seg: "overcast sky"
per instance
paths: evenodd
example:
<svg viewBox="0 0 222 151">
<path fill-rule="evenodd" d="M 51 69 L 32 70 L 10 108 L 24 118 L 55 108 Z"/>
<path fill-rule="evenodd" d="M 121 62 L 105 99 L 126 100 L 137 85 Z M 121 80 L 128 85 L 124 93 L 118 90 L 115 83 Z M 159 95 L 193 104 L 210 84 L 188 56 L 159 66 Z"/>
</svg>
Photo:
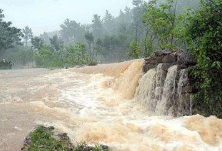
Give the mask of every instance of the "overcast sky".
<svg viewBox="0 0 222 151">
<path fill-rule="evenodd" d="M 44 32 L 44 31 L 48 32 L 58 30 L 60 25 L 64 20 L 68 18 L 72 20 L 76 20 L 77 22 L 86 23 L 90 23 L 94 14 L 105 15 L 105 10 L 109 10 L 116 17 L 119 13 L 119 9 L 123 9 L 127 6 L 131 7 L 132 0 L 0 0 L 0 8 L 4 10 L 5 19 L 12 21 L 14 26 L 21 28 L 23 28 L 27 25 L 32 28 L 34 33 L 37 35 Z"/>
</svg>

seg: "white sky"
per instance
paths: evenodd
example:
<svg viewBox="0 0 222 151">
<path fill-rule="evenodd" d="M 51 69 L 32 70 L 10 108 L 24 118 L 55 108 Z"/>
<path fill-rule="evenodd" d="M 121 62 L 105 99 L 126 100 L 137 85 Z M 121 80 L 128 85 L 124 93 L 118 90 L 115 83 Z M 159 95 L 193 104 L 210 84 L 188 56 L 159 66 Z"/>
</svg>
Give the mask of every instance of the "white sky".
<svg viewBox="0 0 222 151">
<path fill-rule="evenodd" d="M 32 28 L 33 32 L 37 35 L 44 32 L 44 31 L 48 32 L 60 29 L 59 25 L 63 23 L 64 20 L 68 18 L 71 20 L 75 20 L 82 23 L 91 23 L 92 18 L 93 14 L 104 15 L 106 10 L 109 10 L 116 17 L 119 13 L 119 9 L 123 9 L 127 6 L 131 7 L 132 0 L 0 0 L 0 8 L 4 10 L 5 19 L 13 22 L 13 25 L 19 28 L 23 28 L 27 25 Z"/>
</svg>

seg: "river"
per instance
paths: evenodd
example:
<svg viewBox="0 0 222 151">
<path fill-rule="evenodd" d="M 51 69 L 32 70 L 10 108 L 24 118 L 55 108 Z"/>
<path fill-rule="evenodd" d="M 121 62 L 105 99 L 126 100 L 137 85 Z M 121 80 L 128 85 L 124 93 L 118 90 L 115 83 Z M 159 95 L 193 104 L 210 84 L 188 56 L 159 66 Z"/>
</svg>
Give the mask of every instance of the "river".
<svg viewBox="0 0 222 151">
<path fill-rule="evenodd" d="M 55 70 L 39 69 L 4 70 L 0 72 L 0 151 L 20 151 L 25 136 L 39 124 L 42 124 L 47 126 L 52 125 L 62 131 L 67 132 L 73 143 L 85 141 L 96 144 L 100 143 L 108 145 L 113 151 L 222 151 L 222 120 L 213 116 L 206 118 L 199 115 L 180 117 L 176 118 L 169 116 L 160 116 L 150 111 L 134 96 L 137 87 L 142 76 L 142 66 L 143 62 L 140 60 L 125 62 L 117 64 L 101 65 L 94 67 L 90 67 L 67 69 L 59 69 Z"/>
</svg>

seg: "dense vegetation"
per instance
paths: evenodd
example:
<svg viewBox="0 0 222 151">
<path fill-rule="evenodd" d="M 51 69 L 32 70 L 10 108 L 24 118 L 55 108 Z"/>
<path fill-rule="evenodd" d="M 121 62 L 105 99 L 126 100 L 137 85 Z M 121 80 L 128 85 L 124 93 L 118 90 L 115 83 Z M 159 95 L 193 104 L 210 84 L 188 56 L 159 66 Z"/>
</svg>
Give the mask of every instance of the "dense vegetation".
<svg viewBox="0 0 222 151">
<path fill-rule="evenodd" d="M 53 135 L 53 133 L 54 127 L 49 127 L 49 128 L 42 126 L 38 126 L 38 127 L 35 131 L 30 134 L 30 139 L 27 145 L 22 148 L 22 151 L 108 151 L 107 147 L 103 146 L 104 147 L 99 146 L 93 147 L 88 147 L 86 143 L 82 143 L 75 146 L 73 145 L 72 144 L 67 136 L 62 136 L 56 139 Z"/>
<path fill-rule="evenodd" d="M 190 22 L 189 27 L 187 31 L 191 41 L 191 51 L 197 60 L 197 64 L 192 70 L 192 74 L 194 78 L 194 86 L 197 91 L 196 98 L 197 102 L 195 106 L 197 110 L 202 112 L 202 114 L 207 115 L 216 115 L 222 118 L 222 77 L 221 79 L 222 71 L 222 11 L 222 0 L 213 0 L 211 1 L 202 1 L 200 9 L 196 11 L 194 15 L 190 18 Z"/>
<path fill-rule="evenodd" d="M 107 11 L 106 11 L 104 16 L 93 15 L 92 24 L 83 24 L 79 23 L 74 20 L 66 19 L 60 26 L 61 30 L 50 33 L 44 33 L 37 37 L 33 36 L 32 30 L 28 26 L 21 30 L 23 36 L 22 40 L 23 46 L 17 46 L 11 49 L 4 49 L 8 51 L 3 55 L 5 56 L 0 55 L 0 58 L 5 58 L 13 61 L 15 65 L 24 67 L 25 66 L 31 67 L 35 66 L 42 67 L 64 67 L 93 62 L 99 62 L 103 63 L 120 61 L 132 58 L 137 58 L 151 55 L 155 49 L 166 49 L 177 48 L 174 46 L 185 48 L 179 43 L 184 43 L 183 27 L 182 19 L 179 19 L 179 15 L 182 11 L 180 10 L 185 10 L 185 6 L 193 8 L 197 8 L 198 4 L 198 0 L 180 0 L 176 3 L 172 0 L 160 0 L 162 1 L 153 0 L 146 2 L 142 0 L 133 0 L 133 8 L 126 7 L 124 10 L 120 10 L 119 15 L 115 17 Z M 76 49 L 80 43 L 84 45 L 80 52 Z M 75 56 L 77 53 L 79 62 L 75 59 L 70 59 L 71 56 Z"/>
<path fill-rule="evenodd" d="M 195 109 L 197 112 L 206 115 L 214 114 L 222 117 L 222 81 L 220 77 L 222 74 L 221 66 L 222 60 L 222 55 L 221 51 L 222 47 L 222 2 L 219 0 L 202 0 L 200 4 L 198 0 L 150 0 L 146 2 L 142 0 L 133 0 L 133 8 L 126 8 L 120 11 L 119 15 L 115 17 L 107 11 L 103 17 L 96 14 L 93 17 L 92 23 L 85 25 L 72 20 L 67 19 L 60 26 L 62 30 L 49 33 L 44 33 L 38 37 L 34 37 L 30 28 L 26 27 L 22 30 L 11 27 L 11 23 L 2 21 L 4 16 L 0 11 L 0 27 L 1 31 L 0 40 L 0 59 L 5 58 L 13 61 L 16 65 L 27 66 L 33 66 L 50 68 L 57 67 L 69 67 L 86 64 L 93 62 L 112 62 L 124 60 L 132 58 L 139 58 L 151 55 L 154 51 L 159 49 L 170 50 L 176 50 L 180 49 L 189 50 L 193 55 L 196 60 L 197 65 L 191 69 L 191 75 L 194 81 L 193 85 L 196 92 L 195 99 L 196 97 Z M 19 45 L 23 36 L 23 46 Z"/>
</svg>

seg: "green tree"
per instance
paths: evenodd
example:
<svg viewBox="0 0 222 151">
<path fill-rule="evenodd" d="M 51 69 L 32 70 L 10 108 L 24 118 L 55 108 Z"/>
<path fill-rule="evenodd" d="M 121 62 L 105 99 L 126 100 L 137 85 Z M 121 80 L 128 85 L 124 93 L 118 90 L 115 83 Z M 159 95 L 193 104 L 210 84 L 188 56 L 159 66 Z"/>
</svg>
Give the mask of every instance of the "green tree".
<svg viewBox="0 0 222 151">
<path fill-rule="evenodd" d="M 196 95 L 196 100 L 195 109 L 197 109 L 206 115 L 217 115 L 218 117 L 222 117 L 222 105 L 221 107 L 222 99 L 222 77 L 221 79 L 222 71 L 222 33 L 221 35 L 222 27 L 222 0 L 204 0 L 201 4 L 200 8 L 196 11 L 194 15 L 191 19 L 187 34 L 190 35 L 191 42 L 192 46 L 190 50 L 197 60 L 197 64 L 191 71 L 194 78 L 194 82 L 193 85 L 196 89 L 198 93 Z"/>
<path fill-rule="evenodd" d="M 88 31 L 87 33 L 86 31 L 85 37 L 88 44 L 89 50 L 89 51 L 92 55 L 94 58 L 94 50 L 92 46 L 94 43 L 94 38 L 93 33 L 92 33 Z"/>
<path fill-rule="evenodd" d="M 103 36 L 103 24 L 100 16 L 96 14 L 93 16 L 92 25 L 92 30 L 94 31 L 92 31 L 95 38 L 96 39 L 102 38 Z"/>
<path fill-rule="evenodd" d="M 76 23 L 78 22 L 72 20 L 66 19 L 62 25 L 60 25 L 61 29 L 61 36 L 66 43 L 70 45 L 72 45 L 78 42 L 84 42 L 85 28 L 84 26 L 79 23 Z"/>
<path fill-rule="evenodd" d="M 111 15 L 107 9 L 105 15 L 105 16 L 103 20 L 103 26 L 106 34 L 110 35 L 115 33 L 116 32 L 115 28 L 115 24 L 116 24 L 114 19 L 114 15 L 113 17 L 112 14 Z"/>
<path fill-rule="evenodd" d="M 54 35 L 51 39 L 50 37 L 50 42 L 52 46 L 55 51 L 58 51 L 63 44 L 63 41 L 60 39 L 59 39 L 58 35 Z"/>
<path fill-rule="evenodd" d="M 139 45 L 136 41 L 132 41 L 130 44 L 130 46 L 131 52 L 126 54 L 130 57 L 136 58 L 136 59 L 140 57 L 141 53 L 141 51 L 139 47 Z"/>
<path fill-rule="evenodd" d="M 41 38 L 37 37 L 33 37 L 31 40 L 32 47 L 35 47 L 33 48 L 39 50 L 42 46 L 43 48 L 44 42 Z"/>
<path fill-rule="evenodd" d="M 143 22 L 145 23 L 147 27 L 147 31 L 151 37 L 150 37 L 149 41 L 152 42 L 155 40 L 157 41 L 158 45 L 159 48 L 164 49 L 171 49 L 175 48 L 175 36 L 174 29 L 176 25 L 176 18 L 177 20 L 176 11 L 176 5 L 175 0 L 166 0 L 166 3 L 163 3 L 159 5 L 157 5 L 157 0 L 151 0 L 147 3 L 146 8 L 147 6 L 147 11 L 144 16 Z"/>
<path fill-rule="evenodd" d="M 27 26 L 23 29 L 22 30 L 24 36 L 22 37 L 24 38 L 25 46 L 27 46 L 28 45 L 28 41 L 32 39 L 33 38 L 33 34 L 32 29 Z"/>
<path fill-rule="evenodd" d="M 21 30 L 11 26 L 12 24 L 11 22 L 7 22 L 3 21 L 4 17 L 3 10 L 0 9 L 0 57 L 5 53 L 6 49 L 12 48 L 17 45 L 21 45 L 21 40 L 22 34 Z"/>
</svg>

